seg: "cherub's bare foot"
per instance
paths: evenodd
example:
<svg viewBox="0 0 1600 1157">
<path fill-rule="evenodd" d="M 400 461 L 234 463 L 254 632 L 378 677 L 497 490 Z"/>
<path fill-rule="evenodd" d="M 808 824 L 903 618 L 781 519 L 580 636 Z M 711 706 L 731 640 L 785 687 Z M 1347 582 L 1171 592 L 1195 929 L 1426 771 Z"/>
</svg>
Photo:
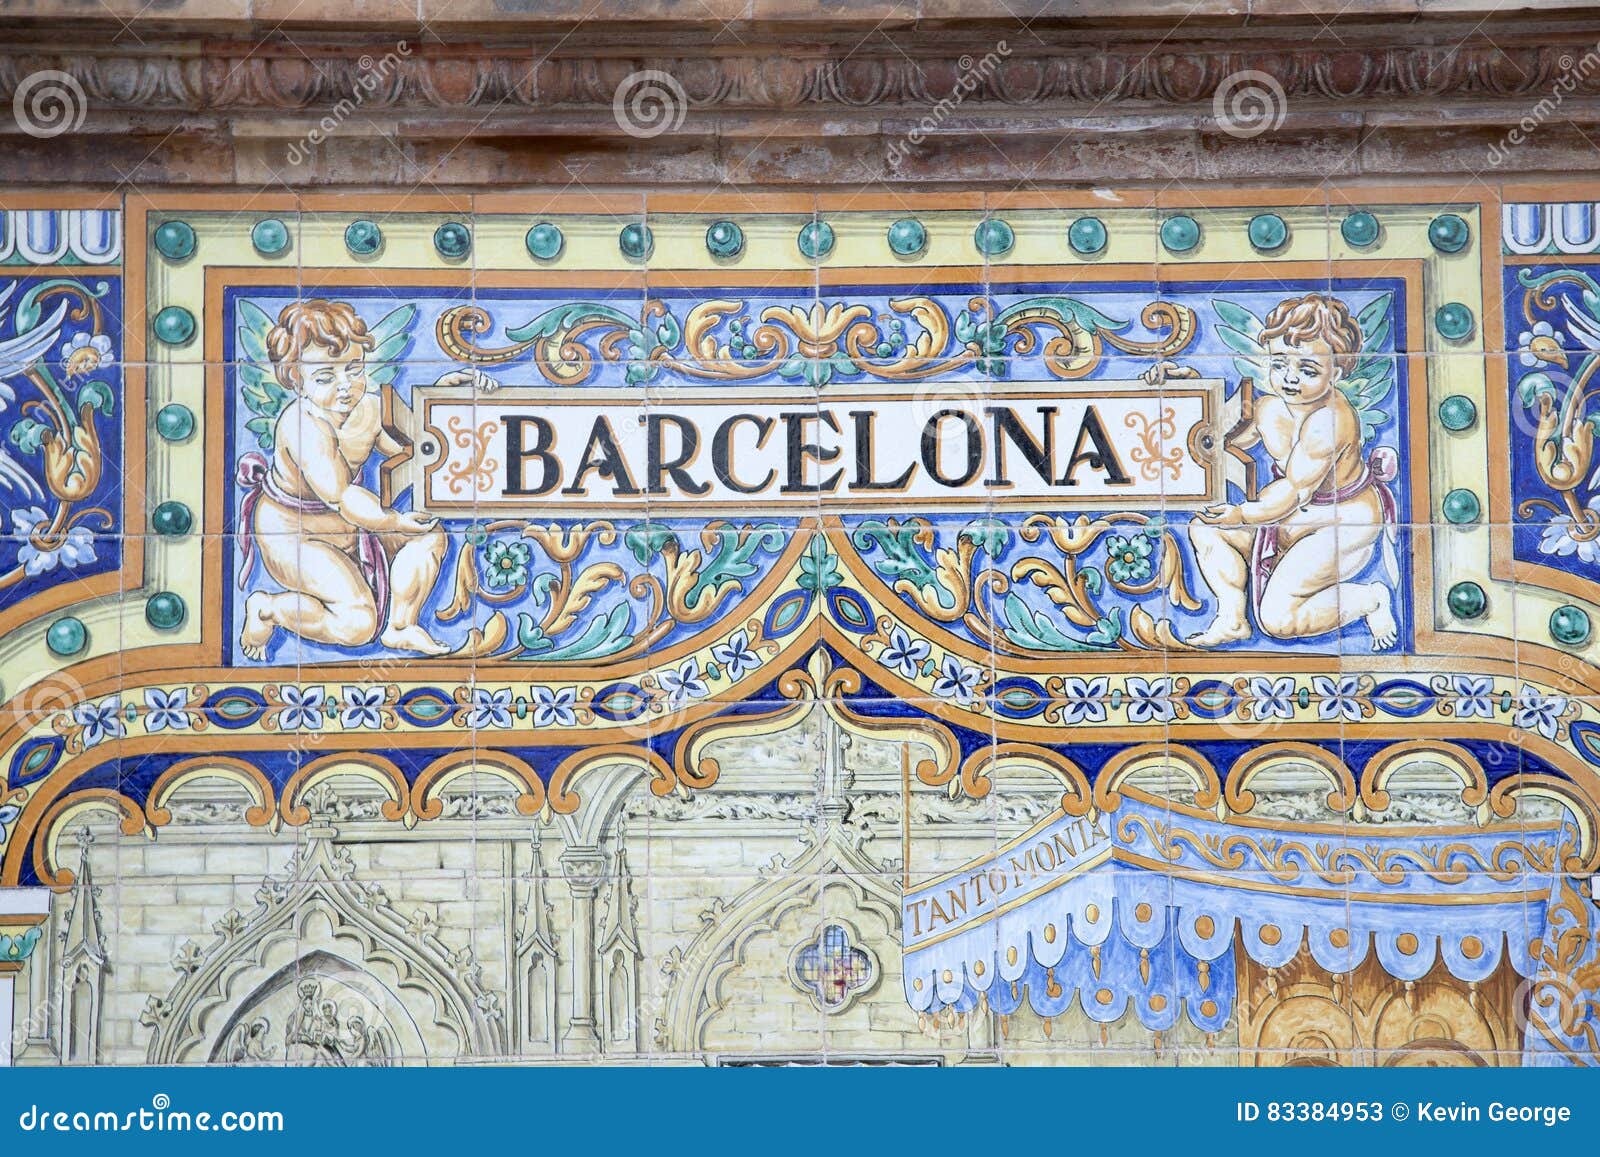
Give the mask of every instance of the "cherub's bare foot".
<svg viewBox="0 0 1600 1157">
<path fill-rule="evenodd" d="M 1376 603 L 1375 609 L 1365 615 L 1365 621 L 1373 640 L 1371 649 L 1378 651 L 1387 650 L 1396 643 L 1398 635 L 1398 625 L 1392 609 L 1389 589 L 1381 583 L 1371 583 L 1368 588 Z"/>
<path fill-rule="evenodd" d="M 381 644 L 391 649 L 409 651 L 427 655 L 442 655 L 449 652 L 450 647 L 434 638 L 416 624 L 408 627 L 398 628 L 391 626 L 383 632 L 380 638 Z"/>
<path fill-rule="evenodd" d="M 240 633 L 240 650 L 251 661 L 264 660 L 275 629 L 266 612 L 269 605 L 269 596 L 263 592 L 255 592 L 247 598 L 244 614 L 245 621 Z"/>
<path fill-rule="evenodd" d="M 1249 638 L 1252 632 L 1248 624 L 1242 621 L 1225 621 L 1218 619 L 1207 630 L 1190 636 L 1184 641 L 1191 646 L 1198 648 L 1209 648 Z"/>
</svg>

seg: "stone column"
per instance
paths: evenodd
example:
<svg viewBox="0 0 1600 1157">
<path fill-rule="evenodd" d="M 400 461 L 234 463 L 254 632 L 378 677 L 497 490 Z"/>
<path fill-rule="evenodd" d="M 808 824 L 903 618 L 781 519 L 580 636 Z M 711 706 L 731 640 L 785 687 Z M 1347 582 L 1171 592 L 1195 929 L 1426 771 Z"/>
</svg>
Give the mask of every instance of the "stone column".
<svg viewBox="0 0 1600 1157">
<path fill-rule="evenodd" d="M 601 1052 L 601 1042 L 597 1028 L 595 962 L 595 917 L 596 899 L 605 874 L 606 858 L 598 847 L 571 847 L 562 853 L 560 860 L 572 897 L 572 927 L 573 947 L 570 953 L 573 983 L 572 1013 L 562 1040 L 562 1051 L 582 1054 Z"/>
<path fill-rule="evenodd" d="M 0 1067 L 12 1066 L 18 1038 L 15 1023 L 15 984 L 26 962 L 43 936 L 50 909 L 50 891 L 44 888 L 0 888 Z"/>
</svg>

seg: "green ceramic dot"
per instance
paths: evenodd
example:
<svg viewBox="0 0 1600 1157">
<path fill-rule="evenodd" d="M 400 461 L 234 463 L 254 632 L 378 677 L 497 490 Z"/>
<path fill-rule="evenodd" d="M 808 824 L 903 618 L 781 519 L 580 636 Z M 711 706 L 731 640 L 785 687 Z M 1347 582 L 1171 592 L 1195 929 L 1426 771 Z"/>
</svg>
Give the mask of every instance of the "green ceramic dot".
<svg viewBox="0 0 1600 1157">
<path fill-rule="evenodd" d="M 433 242 L 438 253 L 444 258 L 454 260 L 464 258 L 471 250 L 471 233 L 467 226 L 458 222 L 446 222 L 437 228 L 433 237 Z"/>
<path fill-rule="evenodd" d="M 1083 217 L 1074 221 L 1068 229 L 1068 242 L 1074 252 L 1084 255 L 1090 255 L 1102 251 L 1106 246 L 1108 237 L 1106 227 L 1097 217 Z"/>
<path fill-rule="evenodd" d="M 145 616 L 150 626 L 160 630 L 169 630 L 180 626 L 186 619 L 186 607 L 182 598 L 175 593 L 163 591 L 152 596 L 147 602 Z"/>
<path fill-rule="evenodd" d="M 643 260 L 653 252 L 653 232 L 646 226 L 639 223 L 632 223 L 623 227 L 619 234 L 619 247 L 624 256 L 634 260 Z"/>
<path fill-rule="evenodd" d="M 157 414 L 156 425 L 158 433 L 167 441 L 180 441 L 190 436 L 195 428 L 195 420 L 192 412 L 187 406 L 177 403 L 172 403 L 163 407 Z"/>
<path fill-rule="evenodd" d="M 195 250 L 196 238 L 194 231 L 186 222 L 174 220 L 166 222 L 157 228 L 154 235 L 154 243 L 158 251 L 169 260 L 180 261 L 191 256 Z"/>
<path fill-rule="evenodd" d="M 1474 324 L 1472 311 L 1462 303 L 1447 303 L 1436 310 L 1435 321 L 1436 327 L 1441 335 L 1448 340 L 1462 340 L 1472 333 Z"/>
<path fill-rule="evenodd" d="M 1160 236 L 1163 244 L 1170 252 L 1183 253 L 1194 249 L 1199 243 L 1201 232 L 1198 222 L 1190 216 L 1179 215 L 1165 219 L 1160 228 Z"/>
<path fill-rule="evenodd" d="M 806 258 L 814 260 L 826 257 L 833 250 L 835 242 L 834 229 L 825 221 L 813 221 L 802 228 L 799 233 L 797 243 L 800 251 Z"/>
<path fill-rule="evenodd" d="M 894 254 L 905 257 L 921 253 L 926 247 L 928 239 L 926 230 L 920 221 L 913 218 L 906 218 L 894 222 L 887 231 L 887 243 Z"/>
<path fill-rule="evenodd" d="M 193 337 L 195 330 L 195 319 L 188 310 L 177 306 L 168 306 L 159 311 L 153 323 L 154 335 L 165 344 L 174 345 L 184 344 Z"/>
<path fill-rule="evenodd" d="M 1465 489 L 1454 489 L 1447 493 L 1442 504 L 1442 511 L 1447 521 L 1458 525 L 1471 523 L 1477 520 L 1481 511 L 1479 499 L 1472 491 Z"/>
<path fill-rule="evenodd" d="M 1443 253 L 1452 254 L 1464 250 L 1470 239 L 1470 230 L 1466 221 L 1456 214 L 1441 214 L 1433 219 L 1429 226 L 1429 239 L 1434 248 Z"/>
<path fill-rule="evenodd" d="M 526 247 L 532 256 L 540 260 L 552 260 L 559 256 L 564 247 L 564 236 L 558 226 L 548 222 L 541 222 L 530 229 L 526 236 Z"/>
<path fill-rule="evenodd" d="M 729 259 L 737 257 L 744 249 L 745 240 L 742 230 L 735 222 L 722 220 L 713 223 L 707 230 L 705 242 L 708 252 L 716 259 Z"/>
<path fill-rule="evenodd" d="M 350 223 L 345 232 L 345 243 L 349 251 L 356 256 L 369 256 L 377 252 L 383 244 L 382 231 L 374 221 L 362 219 Z"/>
<path fill-rule="evenodd" d="M 1587 641 L 1591 631 L 1590 617 L 1578 607 L 1568 604 L 1557 608 L 1550 616 L 1549 625 L 1550 634 L 1555 641 L 1565 646 L 1578 646 Z"/>
<path fill-rule="evenodd" d="M 87 643 L 87 629 L 79 618 L 68 616 L 55 621 L 48 629 L 46 639 L 49 650 L 57 656 L 69 656 L 77 654 L 83 650 Z"/>
<path fill-rule="evenodd" d="M 1254 248 L 1264 252 L 1279 249 L 1285 244 L 1288 238 L 1288 228 L 1282 217 L 1275 214 L 1259 214 L 1250 219 L 1247 230 L 1249 241 Z"/>
<path fill-rule="evenodd" d="M 1447 595 L 1448 608 L 1456 617 L 1465 619 L 1476 618 L 1483 614 L 1487 606 L 1487 599 L 1483 588 L 1475 582 L 1466 581 L 1457 583 L 1451 587 Z"/>
<path fill-rule="evenodd" d="M 1441 402 L 1438 411 L 1439 420 L 1446 429 L 1453 432 L 1460 432 L 1471 428 L 1477 420 L 1477 408 L 1472 400 L 1462 395 L 1452 395 Z"/>
<path fill-rule="evenodd" d="M 1000 256 L 1011 250 L 1015 241 L 1014 231 L 1006 221 L 995 219 L 989 219 L 980 223 L 974 233 L 974 243 L 979 252 L 987 256 Z"/>
<path fill-rule="evenodd" d="M 1375 215 L 1366 211 L 1357 211 L 1349 214 L 1341 224 L 1341 235 L 1350 246 L 1363 248 L 1374 244 L 1378 239 L 1380 232 L 1379 222 Z"/>
<path fill-rule="evenodd" d="M 289 233 L 283 222 L 276 219 L 265 219 L 260 221 L 251 229 L 251 243 L 258 253 L 264 256 L 275 256 L 284 252 L 289 246 Z"/>
<path fill-rule="evenodd" d="M 165 536 L 180 536 L 188 533 L 192 527 L 193 521 L 191 511 L 184 503 L 176 501 L 167 501 L 158 505 L 152 513 L 152 526 L 156 533 Z"/>
</svg>

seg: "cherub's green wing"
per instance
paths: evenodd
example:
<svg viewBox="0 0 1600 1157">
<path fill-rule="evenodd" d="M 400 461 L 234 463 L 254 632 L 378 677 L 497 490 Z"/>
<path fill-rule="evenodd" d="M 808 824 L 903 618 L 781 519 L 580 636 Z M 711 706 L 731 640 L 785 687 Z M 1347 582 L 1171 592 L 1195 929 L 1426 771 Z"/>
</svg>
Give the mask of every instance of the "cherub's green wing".
<svg viewBox="0 0 1600 1157">
<path fill-rule="evenodd" d="M 248 300 L 241 300 L 238 315 L 239 323 L 236 333 L 236 373 L 244 403 L 253 416 L 245 423 L 263 450 L 271 450 L 276 419 L 290 394 L 277 380 L 272 362 L 267 350 L 267 337 L 275 323 L 264 311 Z"/>
<path fill-rule="evenodd" d="M 370 384 L 381 387 L 392 383 L 411 344 L 410 327 L 416 315 L 416 306 L 406 305 L 393 310 L 370 328 L 369 332 L 377 343 L 367 356 L 367 378 Z"/>
<path fill-rule="evenodd" d="M 239 323 L 236 334 L 237 374 L 243 401 L 253 416 L 245 423 L 263 450 L 272 450 L 275 423 L 291 394 L 278 382 L 266 343 L 275 322 L 253 302 L 242 300 L 239 309 Z M 416 306 L 405 305 L 390 312 L 369 330 L 376 343 L 367 358 L 369 383 L 379 387 L 391 384 L 412 341 L 409 331 L 416 314 Z"/>
<path fill-rule="evenodd" d="M 1221 322 L 1217 327 L 1217 334 L 1235 354 L 1234 365 L 1241 378 L 1249 378 L 1259 386 L 1264 385 L 1268 370 L 1268 358 L 1259 337 L 1264 327 L 1263 321 L 1241 305 L 1222 299 L 1214 299 L 1212 305 Z"/>
<path fill-rule="evenodd" d="M 1339 387 L 1360 417 L 1363 444 L 1372 439 L 1377 429 L 1388 417 L 1384 405 L 1393 389 L 1395 381 L 1394 359 L 1385 352 L 1391 329 L 1392 293 L 1384 293 L 1363 308 L 1356 319 L 1362 334 L 1362 347 L 1353 366 L 1340 380 Z"/>
</svg>

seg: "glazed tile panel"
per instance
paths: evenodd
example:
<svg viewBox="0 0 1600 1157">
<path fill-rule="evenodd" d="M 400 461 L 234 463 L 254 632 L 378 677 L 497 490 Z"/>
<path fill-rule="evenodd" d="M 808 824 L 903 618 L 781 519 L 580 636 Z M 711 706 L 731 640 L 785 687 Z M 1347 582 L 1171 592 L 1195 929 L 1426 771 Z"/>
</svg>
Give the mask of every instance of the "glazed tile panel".
<svg viewBox="0 0 1600 1157">
<path fill-rule="evenodd" d="M 1578 191 L 1506 190 L 1502 199 L 1377 189 L 1337 194 L 943 198 L 131 198 L 0 202 L 0 591 L 0 895 L 0 956 L 15 987 L 17 1063 L 404 1064 L 491 1058 L 522 1062 L 1066 1064 L 1593 1063 L 1599 716 L 1595 366 L 1600 365 L 1600 207 Z"/>
</svg>

